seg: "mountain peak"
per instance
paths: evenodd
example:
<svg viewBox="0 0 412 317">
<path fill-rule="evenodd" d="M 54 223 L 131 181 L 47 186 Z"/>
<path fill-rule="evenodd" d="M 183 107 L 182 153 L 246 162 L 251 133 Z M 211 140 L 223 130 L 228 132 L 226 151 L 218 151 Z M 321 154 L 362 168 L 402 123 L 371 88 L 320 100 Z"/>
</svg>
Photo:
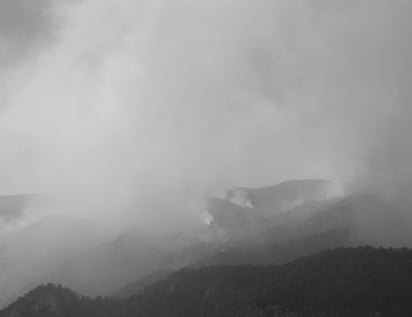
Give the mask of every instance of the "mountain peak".
<svg viewBox="0 0 412 317">
<path fill-rule="evenodd" d="M 69 288 L 63 287 L 59 285 L 50 284 L 41 285 L 35 288 L 12 304 L 5 309 L 2 316 L 25 317 L 29 311 L 31 315 L 36 315 L 46 317 L 62 316 L 69 306 L 80 300 L 80 296 Z"/>
</svg>

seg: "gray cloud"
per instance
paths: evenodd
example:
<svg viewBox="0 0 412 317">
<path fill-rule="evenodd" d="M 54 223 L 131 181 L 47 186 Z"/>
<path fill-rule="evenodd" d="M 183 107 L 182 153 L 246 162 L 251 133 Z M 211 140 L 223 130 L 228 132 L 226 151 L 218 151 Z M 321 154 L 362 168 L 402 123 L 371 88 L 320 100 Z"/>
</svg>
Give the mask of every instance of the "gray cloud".
<svg viewBox="0 0 412 317">
<path fill-rule="evenodd" d="M 359 2 L 242 0 L 208 1 L 118 1 L 89 0 L 80 2 L 59 2 L 50 9 L 59 28 L 53 29 L 55 40 L 49 47 L 28 57 L 2 77 L 0 139 L 3 145 L 0 163 L 3 177 L 1 187 L 5 191 L 64 192 L 59 209 L 63 212 L 84 214 L 121 223 L 150 223 L 161 228 L 195 222 L 202 207 L 201 201 L 204 196 L 225 186 L 270 184 L 284 179 L 304 177 L 326 177 L 344 179 L 357 175 L 367 187 L 394 192 L 399 183 L 409 183 L 409 101 L 411 5 L 405 1 L 363 1 Z"/>
<path fill-rule="evenodd" d="M 47 21 L 45 9 L 49 5 L 49 0 L 41 0 L 36 2 L 24 0 L 3 0 L 0 5 L 0 27 L 1 33 L 8 35 L 22 37 L 30 37 L 35 36 L 46 29 Z"/>
<path fill-rule="evenodd" d="M 34 47 L 38 46 L 48 37 L 52 24 L 52 19 L 48 12 L 50 4 L 50 0 L 29 1 L 31 0 L 5 0 L 0 2 L 0 66 L 5 67 L 23 58 L 28 51 L 32 51 Z"/>
</svg>

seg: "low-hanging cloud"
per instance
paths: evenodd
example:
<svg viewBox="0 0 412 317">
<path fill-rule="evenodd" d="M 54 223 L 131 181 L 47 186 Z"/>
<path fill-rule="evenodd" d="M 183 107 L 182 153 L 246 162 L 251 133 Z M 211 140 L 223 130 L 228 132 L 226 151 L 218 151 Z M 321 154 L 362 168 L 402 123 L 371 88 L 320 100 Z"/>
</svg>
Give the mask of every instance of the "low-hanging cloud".
<svg viewBox="0 0 412 317">
<path fill-rule="evenodd" d="M 52 192 L 61 194 L 58 209 L 63 212 L 84 215 L 122 225 L 149 223 L 154 226 L 180 226 L 198 221 L 203 197 L 226 186 L 271 184 L 284 179 L 304 177 L 328 177 L 342 179 L 354 175 L 361 176 L 362 186 L 397 193 L 398 184 L 409 185 L 409 162 L 411 157 L 409 135 L 411 46 L 409 42 L 411 5 L 404 1 L 305 1 L 233 0 L 215 1 L 83 0 L 79 1 L 55 1 L 50 9 L 54 21 L 51 39 L 16 66 L 2 73 L 0 94 L 1 190 L 9 192 Z"/>
</svg>

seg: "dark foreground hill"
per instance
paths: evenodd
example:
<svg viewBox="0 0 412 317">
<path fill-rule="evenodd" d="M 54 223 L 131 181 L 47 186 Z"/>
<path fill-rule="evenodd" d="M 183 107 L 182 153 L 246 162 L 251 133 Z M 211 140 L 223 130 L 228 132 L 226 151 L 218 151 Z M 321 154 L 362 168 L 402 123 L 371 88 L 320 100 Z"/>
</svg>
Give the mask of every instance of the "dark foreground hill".
<svg viewBox="0 0 412 317">
<path fill-rule="evenodd" d="M 146 288 L 142 293 L 123 300 L 81 297 L 68 289 L 51 285 L 41 286 L 30 292 L 2 311 L 0 317 L 30 317 L 34 316 L 51 317 L 109 317 L 154 316 L 158 317 L 235 316 L 369 316 L 412 316 L 412 249 L 389 249 L 366 247 L 358 248 L 341 248 L 305 257 L 281 266 L 272 265 L 266 266 L 251 265 L 235 266 L 213 266 L 202 268 L 181 270 Z"/>
</svg>

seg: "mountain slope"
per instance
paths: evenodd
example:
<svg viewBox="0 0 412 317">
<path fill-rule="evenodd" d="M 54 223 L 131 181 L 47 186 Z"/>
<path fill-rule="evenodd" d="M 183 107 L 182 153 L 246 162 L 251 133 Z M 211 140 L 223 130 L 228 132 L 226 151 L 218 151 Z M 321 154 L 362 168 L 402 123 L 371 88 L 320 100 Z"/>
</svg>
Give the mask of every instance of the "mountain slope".
<svg viewBox="0 0 412 317">
<path fill-rule="evenodd" d="M 4 305 L 17 298 L 18 295 L 28 290 L 41 283 L 52 281 L 57 283 L 61 282 L 60 277 L 52 274 L 59 265 L 80 252 L 83 252 L 100 241 L 100 231 L 92 222 L 86 219 L 59 215 L 51 215 L 42 218 L 27 226 L 3 236 L 0 240 L 0 305 Z"/>
<path fill-rule="evenodd" d="M 284 211 L 288 209 L 292 206 L 297 205 L 304 201 L 321 200 L 327 199 L 332 183 L 331 181 L 319 179 L 304 179 L 302 180 L 293 180 L 285 181 L 273 186 L 246 189 L 247 195 L 250 200 L 251 205 L 256 208 L 260 208 L 267 211 L 275 210 L 280 211 Z"/>
<path fill-rule="evenodd" d="M 201 269 L 180 271 L 153 286 L 134 300 L 134 311 L 146 316 L 258 316 L 272 316 L 273 310 L 292 311 L 301 316 L 309 315 L 304 313 L 325 312 L 341 313 L 347 316 L 354 316 L 358 314 L 379 312 L 393 315 L 393 311 L 410 311 L 412 306 L 412 296 L 409 291 L 412 284 L 412 252 L 408 250 L 385 250 L 366 247 L 354 249 L 338 249 L 303 258 L 283 266 L 214 266 Z"/>
<path fill-rule="evenodd" d="M 326 200 L 329 196 L 334 183 L 326 180 L 307 179 L 303 180 L 294 180 L 282 182 L 277 185 L 257 188 L 249 188 L 241 187 L 228 189 L 222 197 L 213 197 L 208 200 L 207 209 L 213 218 L 212 224 L 230 234 L 237 231 L 241 231 L 248 227 L 256 225 L 261 225 L 265 223 L 268 217 L 281 214 L 292 208 L 300 205 L 305 202 Z"/>
<path fill-rule="evenodd" d="M 320 202 L 310 202 L 295 208 L 281 215 L 277 215 L 267 219 L 266 224 L 250 232 L 246 230 L 237 234 L 220 244 L 215 252 L 200 260 L 197 264 L 281 264 L 302 256 L 332 248 L 346 246 L 372 245 L 377 246 L 402 246 L 408 240 L 409 232 L 403 216 L 392 207 L 382 202 L 374 196 L 368 195 L 352 195 Z"/>
<path fill-rule="evenodd" d="M 60 287 L 46 286 L 36 289 L 0 312 L 0 317 L 90 317 L 97 316 L 126 317 L 133 316 L 158 317 L 237 316 L 244 317 L 265 316 L 366 316 L 409 316 L 412 312 L 412 296 L 410 289 L 412 282 L 412 249 L 389 249 L 366 247 L 357 248 L 341 248 L 302 258 L 282 266 L 258 266 L 254 265 L 238 266 L 213 266 L 197 269 L 185 269 L 177 272 L 145 289 L 140 295 L 133 296 L 126 300 L 100 299 L 91 299 L 77 296 L 69 290 Z"/>
</svg>

